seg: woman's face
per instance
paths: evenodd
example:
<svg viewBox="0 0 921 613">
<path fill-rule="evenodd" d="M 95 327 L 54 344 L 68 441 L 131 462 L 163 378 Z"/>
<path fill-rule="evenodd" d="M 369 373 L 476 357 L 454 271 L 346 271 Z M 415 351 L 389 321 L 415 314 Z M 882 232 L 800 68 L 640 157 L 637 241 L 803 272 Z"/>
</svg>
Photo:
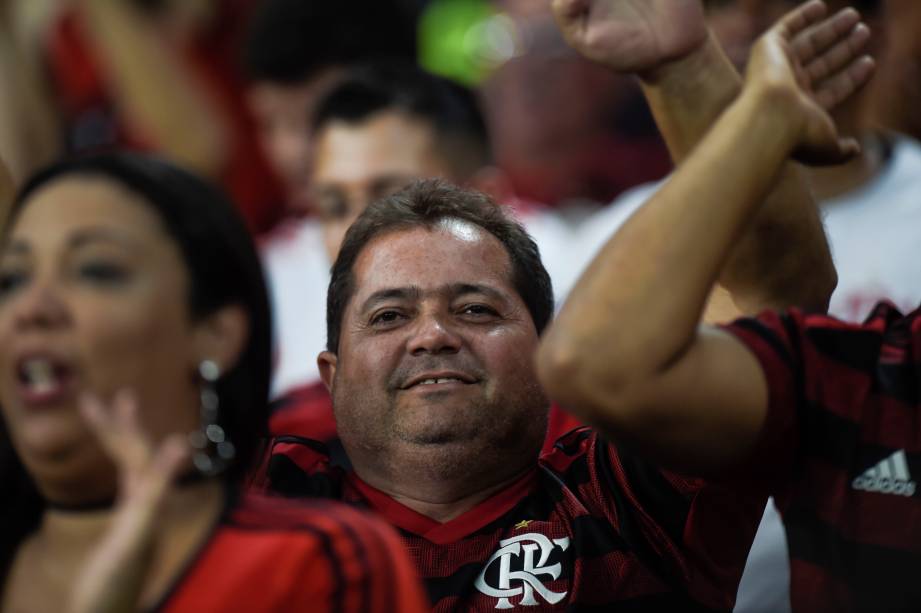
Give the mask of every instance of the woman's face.
<svg viewBox="0 0 921 613">
<path fill-rule="evenodd" d="M 107 400 L 120 388 L 134 389 L 140 402 L 140 420 L 154 439 L 195 429 L 198 422 L 195 364 L 206 356 L 196 355 L 196 328 L 189 319 L 187 271 L 178 246 L 169 236 L 154 211 L 137 195 L 110 179 L 73 175 L 53 180 L 30 197 L 0 249 L 0 406 L 18 453 L 47 497 L 92 497 L 111 495 L 113 469 L 78 413 L 79 395 L 90 391 Z"/>
</svg>

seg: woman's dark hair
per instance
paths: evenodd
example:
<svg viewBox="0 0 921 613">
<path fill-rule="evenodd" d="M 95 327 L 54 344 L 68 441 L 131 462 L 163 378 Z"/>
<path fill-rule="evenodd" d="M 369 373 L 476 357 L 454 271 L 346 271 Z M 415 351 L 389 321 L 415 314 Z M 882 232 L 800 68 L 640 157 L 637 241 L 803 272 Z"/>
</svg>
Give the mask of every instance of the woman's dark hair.
<svg viewBox="0 0 921 613">
<path fill-rule="evenodd" d="M 353 266 L 363 249 L 375 238 L 391 232 L 418 227 L 434 228 L 442 221 L 452 219 L 461 220 L 481 228 L 498 239 L 508 253 L 512 268 L 512 283 L 528 309 L 537 332 L 541 333 L 549 322 L 555 307 L 550 277 L 542 263 L 537 245 L 520 224 L 511 218 L 488 196 L 480 192 L 460 188 L 438 179 L 419 180 L 393 195 L 371 204 L 348 229 L 333 267 L 327 298 L 327 350 L 337 354 L 344 310 L 355 290 Z"/>
<path fill-rule="evenodd" d="M 186 171 L 160 159 L 141 154 L 121 152 L 69 159 L 57 163 L 39 172 L 22 188 L 13 205 L 11 224 L 35 192 L 50 183 L 67 176 L 103 177 L 114 181 L 138 195 L 160 218 L 167 233 L 178 245 L 186 266 L 190 283 L 189 307 L 193 321 L 198 321 L 227 305 L 236 304 L 244 308 L 248 317 L 249 337 L 238 362 L 217 381 L 217 390 L 220 400 L 220 423 L 237 449 L 234 464 L 226 473 L 231 480 L 240 478 L 254 458 L 262 435 L 267 432 L 268 399 L 271 370 L 271 321 L 266 286 L 257 251 L 244 223 L 227 197 L 216 187 Z"/>
<path fill-rule="evenodd" d="M 0 499 L 0 576 L 0 601 L 3 595 L 3 580 L 7 575 L 17 550 L 23 539 L 37 528 L 42 515 L 44 503 L 35 486 L 16 454 L 8 435 L 4 421 L 0 418 L 0 485 L 4 494 Z"/>
</svg>

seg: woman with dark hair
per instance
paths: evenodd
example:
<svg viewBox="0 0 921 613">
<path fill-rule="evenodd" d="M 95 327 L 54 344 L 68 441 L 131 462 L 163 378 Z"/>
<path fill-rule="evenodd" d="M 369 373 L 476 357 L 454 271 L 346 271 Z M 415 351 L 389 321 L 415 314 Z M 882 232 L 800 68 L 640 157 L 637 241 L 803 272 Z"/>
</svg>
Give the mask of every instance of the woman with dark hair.
<svg viewBox="0 0 921 613">
<path fill-rule="evenodd" d="M 15 451 L 46 503 L 37 528 L 11 535 L 14 545 L 2 584 L 2 610 L 21 611 L 157 608 L 165 611 L 208 610 L 418 610 L 424 605 L 408 563 L 392 531 L 351 510 L 318 502 L 305 505 L 238 494 L 234 485 L 249 467 L 266 427 L 271 348 L 269 308 L 258 258 L 244 226 L 219 191 L 191 175 L 161 161 L 137 155 L 117 154 L 62 162 L 38 174 L 20 191 L 0 247 L 0 406 Z"/>
</svg>

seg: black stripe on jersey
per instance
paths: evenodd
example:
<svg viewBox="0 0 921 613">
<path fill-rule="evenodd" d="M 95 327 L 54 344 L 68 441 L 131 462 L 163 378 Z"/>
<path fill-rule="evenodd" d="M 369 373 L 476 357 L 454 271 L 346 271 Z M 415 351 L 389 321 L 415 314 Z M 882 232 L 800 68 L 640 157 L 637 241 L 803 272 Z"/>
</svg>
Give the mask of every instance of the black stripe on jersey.
<svg viewBox="0 0 921 613">
<path fill-rule="evenodd" d="M 878 364 L 876 368 L 876 376 L 874 380 L 874 391 L 894 398 L 907 405 L 905 409 L 915 411 L 920 403 L 918 385 L 918 366 L 909 362 L 903 362 L 898 364 Z"/>
<path fill-rule="evenodd" d="M 360 587 L 361 599 L 361 610 L 367 611 L 371 610 L 373 605 L 372 582 L 372 572 L 388 572 L 388 579 L 385 584 L 391 587 L 395 584 L 392 574 L 392 568 L 390 564 L 385 564 L 383 568 L 374 569 L 369 560 L 367 549 L 365 544 L 351 526 L 344 522 L 337 522 L 344 534 L 353 542 L 355 554 L 361 569 L 361 583 Z M 376 540 L 376 532 L 374 536 Z"/>
<path fill-rule="evenodd" d="M 689 603 L 693 602 L 688 593 L 684 582 L 678 575 L 677 569 L 668 568 L 667 564 L 651 547 L 637 521 L 632 514 L 633 505 L 621 490 L 607 456 L 608 444 L 600 441 L 596 448 L 596 462 L 599 467 L 606 490 L 612 498 L 617 516 L 617 528 L 630 549 L 634 552 L 641 562 L 654 572 L 662 581 Z M 683 528 L 689 509 L 689 502 L 680 495 L 680 500 L 664 492 L 655 496 L 651 491 L 643 492 L 657 486 L 672 491 L 672 486 L 666 482 L 664 486 L 648 473 L 649 472 L 636 462 L 625 460 L 625 454 L 617 451 L 632 486 L 638 478 L 637 487 L 634 491 L 641 505 L 648 502 L 657 508 L 659 514 L 652 513 L 671 535 L 677 523 L 676 517 L 685 517 L 676 542 L 682 542 Z M 676 507 L 659 508 L 667 500 L 677 503 Z M 666 481 L 660 474 L 659 479 Z"/>
<path fill-rule="evenodd" d="M 269 460 L 267 472 L 270 492 L 288 497 L 307 497 L 341 499 L 340 482 L 325 472 L 314 474 L 307 473 L 292 460 L 283 454 L 274 454 Z"/>
<path fill-rule="evenodd" d="M 777 354 L 791 370 L 795 370 L 795 364 L 789 350 L 771 329 L 755 319 L 740 319 L 733 324 L 734 326 L 745 329 L 756 334 L 763 340 L 771 346 Z M 791 334 L 791 340 L 797 337 Z M 784 317 L 784 323 L 786 324 L 786 317 Z"/>
<path fill-rule="evenodd" d="M 801 442 L 797 462 L 802 462 L 817 458 L 845 470 L 851 470 L 855 459 L 855 452 L 861 445 L 861 425 L 844 418 L 812 403 L 800 414 Z"/>
<path fill-rule="evenodd" d="M 430 602 L 435 609 L 441 599 L 452 597 L 467 598 L 475 589 L 475 582 L 483 568 L 482 561 L 461 566 L 451 575 L 444 577 L 423 577 L 424 585 Z"/>
<path fill-rule="evenodd" d="M 871 377 L 874 373 L 882 344 L 882 337 L 879 332 L 854 328 L 850 329 L 814 327 L 806 328 L 806 334 L 813 345 L 827 359 L 832 360 L 864 373 Z"/>
<path fill-rule="evenodd" d="M 903 551 L 876 545 L 855 542 L 845 538 L 833 527 L 815 516 L 809 509 L 795 506 L 783 515 L 792 559 L 805 561 L 821 568 L 851 587 L 856 611 L 917 612 L 917 605 L 921 600 L 921 582 L 918 578 L 921 571 L 918 552 Z"/>
<path fill-rule="evenodd" d="M 599 605 L 588 605 L 576 603 L 570 606 L 567 610 L 576 613 L 664 613 L 720 613 L 720 610 L 708 608 L 698 603 L 689 600 L 672 592 L 662 593 L 663 594 L 646 595 L 626 600 L 621 600 L 611 603 Z"/>
</svg>

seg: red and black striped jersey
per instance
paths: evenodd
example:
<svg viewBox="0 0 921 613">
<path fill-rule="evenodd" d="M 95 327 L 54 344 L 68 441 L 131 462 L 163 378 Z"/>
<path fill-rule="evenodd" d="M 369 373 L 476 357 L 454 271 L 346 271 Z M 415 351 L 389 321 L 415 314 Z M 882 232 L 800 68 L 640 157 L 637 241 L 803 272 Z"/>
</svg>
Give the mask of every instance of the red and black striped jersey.
<svg viewBox="0 0 921 613">
<path fill-rule="evenodd" d="M 916 479 L 921 473 L 921 310 L 904 317 L 890 305 L 879 304 L 864 325 L 842 323 L 826 316 L 804 314 L 795 310 L 782 314 L 767 313 L 756 319 L 743 319 L 727 327 L 753 351 L 761 363 L 770 391 L 768 420 L 752 466 L 771 487 L 785 523 L 791 558 L 791 598 L 794 611 L 811 613 L 862 611 L 921 612 L 921 495 Z"/>
<path fill-rule="evenodd" d="M 323 501 L 291 501 L 248 494 L 237 501 L 222 517 L 212 534 L 189 567 L 155 610 L 170 613 L 217 611 L 259 611 L 366 612 L 429 611 L 429 606 L 417 576 L 397 534 L 380 520 L 345 505 Z"/>
<path fill-rule="evenodd" d="M 353 473 L 331 468 L 320 445 L 294 437 L 278 437 L 257 484 L 287 496 L 329 496 L 360 506 L 371 507 L 400 530 L 437 611 L 491 611 L 512 608 L 525 611 L 731 611 L 744 563 L 767 496 L 663 472 L 605 443 L 588 427 L 566 434 L 526 475 L 474 508 L 446 523 L 435 522 L 366 484 Z"/>
</svg>

